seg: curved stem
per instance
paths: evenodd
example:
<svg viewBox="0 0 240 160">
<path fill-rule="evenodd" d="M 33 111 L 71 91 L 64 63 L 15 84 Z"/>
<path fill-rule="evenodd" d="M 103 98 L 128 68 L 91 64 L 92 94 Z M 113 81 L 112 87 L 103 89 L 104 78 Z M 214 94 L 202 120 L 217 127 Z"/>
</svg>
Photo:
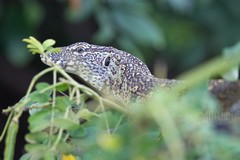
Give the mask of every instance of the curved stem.
<svg viewBox="0 0 240 160">
<path fill-rule="evenodd" d="M 49 67 L 51 68 L 48 68 L 42 71 L 36 75 L 35 75 L 31 81 L 30 85 L 28 89 L 25 97 L 24 100 L 25 102 L 27 100 L 30 93 L 34 85 L 39 78 L 45 74 L 55 69 L 53 67 Z"/>
</svg>

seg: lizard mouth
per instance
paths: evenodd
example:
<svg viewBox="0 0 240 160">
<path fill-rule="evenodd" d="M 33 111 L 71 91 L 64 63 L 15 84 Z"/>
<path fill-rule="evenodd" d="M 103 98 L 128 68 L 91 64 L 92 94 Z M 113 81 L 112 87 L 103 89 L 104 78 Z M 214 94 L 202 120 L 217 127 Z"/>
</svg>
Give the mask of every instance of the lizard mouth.
<svg viewBox="0 0 240 160">
<path fill-rule="evenodd" d="M 64 60 L 60 58 L 61 59 L 55 59 L 48 55 L 44 54 L 39 56 L 42 58 L 41 59 L 42 62 L 49 66 L 59 65 L 58 66 L 65 69 L 66 67 L 66 62 Z"/>
<path fill-rule="evenodd" d="M 47 65 L 52 66 L 53 64 L 53 63 L 50 57 L 47 56 L 47 54 L 40 54 L 41 61 Z"/>
<path fill-rule="evenodd" d="M 55 52 L 43 54 L 40 54 L 41 61 L 47 65 L 50 66 L 54 66 L 52 65 L 56 64 L 60 66 L 63 67 L 63 60 L 61 54 L 62 56 L 62 52 L 61 51 L 59 52 Z M 58 48 L 62 48 L 64 47 L 60 47 Z"/>
</svg>

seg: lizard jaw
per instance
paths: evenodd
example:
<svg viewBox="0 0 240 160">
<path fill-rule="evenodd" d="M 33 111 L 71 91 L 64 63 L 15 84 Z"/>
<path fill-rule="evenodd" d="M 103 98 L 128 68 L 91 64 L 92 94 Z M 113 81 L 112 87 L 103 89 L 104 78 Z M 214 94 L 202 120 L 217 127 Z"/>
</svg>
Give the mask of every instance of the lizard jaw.
<svg viewBox="0 0 240 160">
<path fill-rule="evenodd" d="M 49 66 L 53 66 L 53 63 L 50 58 L 47 58 L 49 57 L 45 54 L 41 54 L 40 57 L 42 62 L 45 64 Z"/>
</svg>

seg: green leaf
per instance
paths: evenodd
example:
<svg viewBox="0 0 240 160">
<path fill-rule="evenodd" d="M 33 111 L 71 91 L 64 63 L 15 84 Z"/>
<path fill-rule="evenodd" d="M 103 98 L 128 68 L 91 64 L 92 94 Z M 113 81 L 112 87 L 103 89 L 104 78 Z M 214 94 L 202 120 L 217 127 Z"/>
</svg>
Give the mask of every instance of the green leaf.
<svg viewBox="0 0 240 160">
<path fill-rule="evenodd" d="M 35 46 L 36 46 L 36 49 L 37 47 L 40 53 L 44 53 L 44 49 L 41 43 L 35 38 L 31 36 L 28 38 L 31 40 L 31 44 Z"/>
<path fill-rule="evenodd" d="M 69 85 L 65 83 L 66 84 L 62 84 L 56 87 L 56 90 L 62 92 L 63 92 L 69 89 Z"/>
<path fill-rule="evenodd" d="M 88 121 L 92 116 L 96 117 L 99 117 L 99 115 L 95 113 L 88 110 L 89 109 L 84 108 L 83 110 L 82 108 L 78 114 L 79 118 L 87 119 Z"/>
<path fill-rule="evenodd" d="M 22 39 L 24 40 L 22 41 L 30 44 L 29 45 L 28 47 L 30 48 L 29 51 L 33 53 L 31 54 L 33 54 L 37 53 L 42 54 L 44 53 L 44 49 L 41 43 L 35 38 L 31 36 L 27 39 L 27 38 Z"/>
<path fill-rule="evenodd" d="M 71 106 L 71 103 L 68 97 L 63 96 L 59 96 L 57 97 L 56 98 L 56 103 L 55 101 L 56 105 L 56 108 L 60 110 L 61 112 L 65 112 L 66 108 L 69 106 Z"/>
<path fill-rule="evenodd" d="M 50 86 L 49 83 L 44 82 L 40 82 L 36 84 L 36 88 L 37 90 L 41 90 L 46 88 Z"/>
<path fill-rule="evenodd" d="M 50 126 L 50 122 L 49 124 L 51 117 L 51 108 L 45 108 L 41 110 L 32 115 L 28 118 L 29 128 L 30 132 L 34 132 L 41 131 L 46 128 Z M 56 116 L 56 111 L 55 114 Z"/>
<path fill-rule="evenodd" d="M 25 139 L 28 143 L 32 143 L 32 144 L 36 143 L 40 143 L 48 139 L 49 135 L 45 132 L 38 132 L 36 133 L 27 133 L 29 134 L 25 135 Z"/>
<path fill-rule="evenodd" d="M 68 119 L 61 118 L 57 118 L 55 119 L 54 120 L 53 125 L 56 127 L 65 129 L 69 131 L 72 136 L 77 137 L 82 137 L 86 135 L 86 131 L 81 125 L 74 122 Z"/>
<path fill-rule="evenodd" d="M 50 99 L 50 95 L 49 97 L 48 95 L 37 92 L 33 92 L 35 93 L 30 94 L 31 101 L 38 102 L 38 103 L 42 103 L 49 102 L 51 98 Z"/>
<path fill-rule="evenodd" d="M 32 52 L 32 54 L 36 54 L 37 53 L 41 54 L 42 53 L 38 50 L 40 49 L 29 49 L 30 52 Z"/>
<path fill-rule="evenodd" d="M 23 41 L 24 42 L 31 44 L 31 40 L 27 38 L 24 38 Z"/>
<path fill-rule="evenodd" d="M 29 49 L 36 49 L 36 47 L 31 44 L 28 44 L 27 47 Z"/>
<path fill-rule="evenodd" d="M 36 92 L 40 93 L 40 92 L 45 95 L 49 96 L 49 98 L 52 92 L 52 89 L 50 89 L 44 92 L 41 92 L 43 89 L 45 89 L 51 85 L 45 82 L 40 82 L 38 83 L 37 83 L 35 87 L 37 90 L 38 91 L 35 91 L 32 93 Z"/>
<path fill-rule="evenodd" d="M 50 122 L 50 118 L 49 120 L 43 119 L 45 120 L 41 120 L 30 124 L 28 128 L 32 133 L 42 131 L 47 128 L 50 127 L 51 124 L 48 122 Z M 34 113 L 33 115 L 35 115 Z"/>
<path fill-rule="evenodd" d="M 29 114 L 32 115 L 42 110 L 42 108 L 31 108 L 36 105 L 38 104 L 35 103 L 35 104 L 28 107 L 32 109 L 29 109 Z"/>
<path fill-rule="evenodd" d="M 47 104 L 51 104 L 50 99 L 51 101 L 51 96 L 50 96 L 52 91 L 50 90 L 43 93 L 41 93 L 37 90 L 33 92 L 29 95 L 29 98 L 28 96 L 29 101 L 24 107 L 27 109 L 28 108 L 34 108 L 32 109 L 29 111 L 31 115 L 32 114 L 33 114 L 39 110 L 43 109 L 42 108 L 42 107 L 46 107 Z M 24 97 L 20 100 L 22 101 L 26 98 Z M 38 107 L 36 108 L 33 107 Z"/>
<path fill-rule="evenodd" d="M 62 128 L 68 130 L 73 130 L 78 128 L 81 127 L 80 124 L 78 124 L 68 119 L 61 118 L 57 118 L 55 119 L 54 120 L 53 125 L 59 128 Z"/>
<path fill-rule="evenodd" d="M 44 50 L 47 50 L 51 47 L 56 43 L 56 41 L 52 39 L 48 39 L 44 41 L 42 45 L 43 45 Z"/>
<path fill-rule="evenodd" d="M 34 153 L 38 153 L 40 155 L 44 153 L 48 150 L 48 148 L 47 144 L 27 144 L 25 145 L 25 149 L 27 152 Z"/>
<path fill-rule="evenodd" d="M 61 52 L 61 48 L 59 47 L 55 48 L 51 47 L 48 49 L 48 54 L 49 52 L 52 53 L 56 53 Z"/>
</svg>

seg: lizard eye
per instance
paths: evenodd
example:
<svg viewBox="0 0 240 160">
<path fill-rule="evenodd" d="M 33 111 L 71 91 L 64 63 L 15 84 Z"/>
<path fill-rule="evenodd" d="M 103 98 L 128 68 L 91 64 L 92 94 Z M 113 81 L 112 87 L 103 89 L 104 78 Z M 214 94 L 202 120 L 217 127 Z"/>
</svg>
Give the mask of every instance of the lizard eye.
<svg viewBox="0 0 240 160">
<path fill-rule="evenodd" d="M 110 56 L 109 56 L 105 58 L 104 63 L 105 66 L 109 66 L 110 62 Z"/>
<path fill-rule="evenodd" d="M 80 53 L 81 52 L 83 51 L 83 48 L 77 48 L 76 51 Z"/>
</svg>

